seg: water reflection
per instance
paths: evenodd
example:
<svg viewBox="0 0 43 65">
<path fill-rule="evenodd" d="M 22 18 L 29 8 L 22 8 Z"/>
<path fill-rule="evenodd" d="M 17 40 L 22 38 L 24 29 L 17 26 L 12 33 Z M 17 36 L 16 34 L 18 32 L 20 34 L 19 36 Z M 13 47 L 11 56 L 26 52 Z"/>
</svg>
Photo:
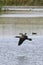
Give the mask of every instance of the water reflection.
<svg viewBox="0 0 43 65">
<path fill-rule="evenodd" d="M 19 56 L 15 59 L 17 59 L 17 65 L 28 65 L 29 61 L 28 62 L 28 57 L 24 56 Z"/>
</svg>

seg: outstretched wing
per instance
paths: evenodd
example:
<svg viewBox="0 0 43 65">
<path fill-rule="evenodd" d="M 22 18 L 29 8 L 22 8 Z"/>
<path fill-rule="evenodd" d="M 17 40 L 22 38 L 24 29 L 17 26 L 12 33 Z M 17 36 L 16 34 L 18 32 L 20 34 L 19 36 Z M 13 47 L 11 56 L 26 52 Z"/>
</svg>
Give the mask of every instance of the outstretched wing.
<svg viewBox="0 0 43 65">
<path fill-rule="evenodd" d="M 25 39 L 21 38 L 20 39 L 18 45 L 21 45 Z"/>
<path fill-rule="evenodd" d="M 23 35 L 23 33 L 18 33 L 21 35 Z"/>
</svg>

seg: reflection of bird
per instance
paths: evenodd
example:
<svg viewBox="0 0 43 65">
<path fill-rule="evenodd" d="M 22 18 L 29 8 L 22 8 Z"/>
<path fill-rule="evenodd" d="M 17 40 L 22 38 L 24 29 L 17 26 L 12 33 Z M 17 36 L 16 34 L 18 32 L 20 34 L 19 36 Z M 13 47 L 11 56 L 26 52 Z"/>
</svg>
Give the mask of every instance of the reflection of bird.
<svg viewBox="0 0 43 65">
<path fill-rule="evenodd" d="M 18 45 L 21 45 L 23 42 L 24 41 L 27 39 L 27 40 L 32 41 L 32 40 L 33 39 L 29 38 L 28 37 L 25 32 L 25 34 L 20 33 L 21 36 L 16 36 L 16 38 L 20 38 Z"/>
</svg>

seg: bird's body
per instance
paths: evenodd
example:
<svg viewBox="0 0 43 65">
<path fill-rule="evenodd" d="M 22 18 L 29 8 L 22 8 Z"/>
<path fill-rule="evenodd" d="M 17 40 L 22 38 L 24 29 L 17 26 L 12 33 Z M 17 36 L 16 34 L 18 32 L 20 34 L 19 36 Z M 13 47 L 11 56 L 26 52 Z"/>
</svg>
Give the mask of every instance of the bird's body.
<svg viewBox="0 0 43 65">
<path fill-rule="evenodd" d="M 25 34 L 19 33 L 22 35 L 20 36 L 16 36 L 16 38 L 20 38 L 18 45 L 21 45 L 26 39 L 30 41 L 32 41 L 32 39 L 27 37 L 26 32 Z"/>
</svg>

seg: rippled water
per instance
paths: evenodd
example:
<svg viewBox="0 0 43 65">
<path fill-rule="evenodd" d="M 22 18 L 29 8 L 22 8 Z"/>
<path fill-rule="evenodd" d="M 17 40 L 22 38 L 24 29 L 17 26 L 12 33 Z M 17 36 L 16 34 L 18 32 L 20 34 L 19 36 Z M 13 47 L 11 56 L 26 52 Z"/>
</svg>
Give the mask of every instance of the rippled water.
<svg viewBox="0 0 43 65">
<path fill-rule="evenodd" d="M 0 65 L 43 65 L 43 36 L 29 36 L 33 39 L 32 40 L 31 42 L 27 40 L 23 42 L 24 43 L 20 46 L 18 46 L 18 42 L 20 40 L 12 37 L 9 37 L 5 38 L 5 37 L 1 39 L 0 37 Z"/>
<path fill-rule="evenodd" d="M 21 24 L 0 24 L 0 65 L 43 65 L 43 36 L 40 35 L 43 35 L 43 25 L 35 25 Z M 28 36 L 32 38 L 32 41 L 31 42 L 27 40 L 23 42 L 24 43 L 20 46 L 18 46 L 18 43 L 19 39 L 16 39 L 15 36 L 18 35 L 20 34 L 18 33 L 22 33 L 20 32 L 25 33 L 26 31 L 27 35 L 30 35 Z M 38 34 L 36 35 L 32 35 L 32 32 L 36 32 Z"/>
</svg>

